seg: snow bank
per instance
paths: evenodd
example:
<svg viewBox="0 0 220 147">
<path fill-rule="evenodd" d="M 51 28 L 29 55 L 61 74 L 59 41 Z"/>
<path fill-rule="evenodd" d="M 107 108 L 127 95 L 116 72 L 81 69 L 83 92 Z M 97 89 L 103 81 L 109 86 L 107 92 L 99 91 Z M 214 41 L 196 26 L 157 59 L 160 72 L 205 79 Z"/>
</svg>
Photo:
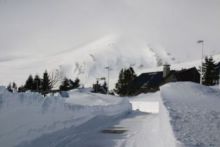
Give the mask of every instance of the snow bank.
<svg viewBox="0 0 220 147">
<path fill-rule="evenodd" d="M 159 91 L 155 93 L 141 94 L 131 99 L 130 100 L 131 103 L 134 110 L 138 109 L 139 110 L 149 115 L 145 119 L 146 123 L 141 127 L 145 127 L 146 131 L 142 131 L 146 133 L 144 136 L 144 140 L 141 141 L 139 138 L 143 138 L 139 136 L 138 136 L 141 143 L 144 144 L 144 143 L 151 147 L 180 147 L 179 142 L 177 141 L 172 129 L 171 125 L 169 122 L 169 115 L 161 99 L 160 93 Z M 151 136 L 149 141 L 147 136 Z M 146 144 L 146 140 L 148 141 Z"/>
<path fill-rule="evenodd" d="M 182 147 L 181 143 L 177 140 L 176 139 L 176 138 L 171 125 L 170 122 L 169 112 L 167 110 L 163 103 L 162 99 L 160 99 L 159 103 L 160 111 L 159 116 L 160 122 L 159 120 L 160 132 L 161 132 L 160 135 L 161 139 L 162 137 L 161 141 L 164 147 Z"/>
<path fill-rule="evenodd" d="M 168 84 L 162 87 L 161 88 L 161 95 L 163 99 L 165 105 L 169 113 L 170 119 L 171 124 L 176 137 L 180 141 L 187 147 L 219 147 L 220 145 L 220 102 L 220 94 L 219 90 L 216 90 L 212 88 L 188 82 L 182 82 L 178 83 L 174 83 Z"/>
<path fill-rule="evenodd" d="M 88 93 L 84 91 L 77 90 L 70 92 L 70 97 L 64 99 L 59 96 L 49 97 L 44 98 L 40 94 L 28 92 L 26 93 L 9 93 L 5 88 L 1 87 L 0 88 L 0 145 L 6 147 L 10 147 L 15 146 L 23 142 L 30 141 L 39 137 L 45 134 L 51 133 L 57 131 L 67 128 L 80 125 L 97 116 L 111 116 L 120 115 L 128 112 L 131 110 L 131 106 L 129 102 L 125 99 L 120 98 L 111 96 L 99 95 Z"/>
<path fill-rule="evenodd" d="M 159 112 L 159 104 L 160 94 L 158 91 L 157 93 L 141 94 L 137 96 L 130 99 L 128 100 L 130 101 L 132 105 L 132 109 L 135 110 L 137 110 L 148 113 L 153 113 L 158 114 Z"/>
</svg>

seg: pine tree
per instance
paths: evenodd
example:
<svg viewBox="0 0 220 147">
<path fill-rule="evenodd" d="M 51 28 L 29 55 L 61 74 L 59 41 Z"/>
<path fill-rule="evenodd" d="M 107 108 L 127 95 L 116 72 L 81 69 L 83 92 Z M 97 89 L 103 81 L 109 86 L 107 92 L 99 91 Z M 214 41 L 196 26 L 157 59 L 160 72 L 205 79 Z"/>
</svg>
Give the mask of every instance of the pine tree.
<svg viewBox="0 0 220 147">
<path fill-rule="evenodd" d="M 7 90 L 10 92 L 13 92 L 13 89 L 11 83 L 7 86 Z"/>
<path fill-rule="evenodd" d="M 96 93 L 107 94 L 107 83 L 105 82 L 102 84 L 101 85 L 97 79 L 96 84 L 93 84 L 93 91 L 92 92 Z"/>
<path fill-rule="evenodd" d="M 24 86 L 20 86 L 18 89 L 18 92 L 25 92 L 26 90 Z"/>
<path fill-rule="evenodd" d="M 66 91 L 71 89 L 72 85 L 73 84 L 71 84 L 69 79 L 65 78 L 60 86 L 59 90 L 60 89 L 62 91 Z M 73 82 L 72 79 L 71 81 Z"/>
<path fill-rule="evenodd" d="M 42 79 L 37 75 L 35 75 L 35 77 L 33 81 L 33 90 L 36 91 L 40 91 L 42 87 Z"/>
<path fill-rule="evenodd" d="M 119 78 L 117 83 L 116 84 L 115 88 L 115 92 L 120 95 L 125 95 L 126 91 L 125 92 L 125 87 L 124 82 L 125 84 L 124 75 L 124 69 L 122 69 L 119 74 Z"/>
<path fill-rule="evenodd" d="M 203 69 L 203 84 L 208 86 L 215 85 L 217 83 L 218 79 L 218 71 L 216 70 L 216 66 L 215 62 L 212 57 L 206 57 L 205 60 L 205 64 L 204 62 L 202 67 Z"/>
<path fill-rule="evenodd" d="M 80 85 L 80 79 L 78 78 L 76 78 L 74 82 L 70 82 L 72 83 L 73 90 L 75 88 L 78 88 Z"/>
<path fill-rule="evenodd" d="M 127 69 L 122 69 L 120 72 L 118 82 L 116 83 L 115 92 L 121 96 L 125 96 L 132 95 L 133 93 L 132 89 L 129 88 L 129 83 L 135 79 L 136 77 L 136 75 L 132 67 L 131 67 Z"/>
<path fill-rule="evenodd" d="M 24 86 L 25 89 L 28 90 L 33 90 L 33 79 L 32 75 L 30 75 L 27 80 Z"/>
<path fill-rule="evenodd" d="M 16 92 L 18 90 L 17 85 L 14 81 L 12 84 L 13 93 L 14 92 Z"/>
<path fill-rule="evenodd" d="M 79 82 L 80 84 L 80 80 L 78 78 L 74 81 L 73 81 L 70 79 L 64 78 L 64 79 L 61 85 L 60 86 L 60 90 L 65 91 L 77 88 L 80 86 Z"/>
<path fill-rule="evenodd" d="M 42 90 L 43 92 L 47 92 L 51 90 L 52 88 L 50 79 L 47 71 L 45 71 L 43 75 L 42 86 Z"/>
<path fill-rule="evenodd" d="M 102 86 L 102 87 L 106 92 L 107 94 L 108 90 L 108 87 L 106 82 L 105 80 Z"/>
<path fill-rule="evenodd" d="M 17 86 L 15 82 L 13 82 L 12 87 L 14 90 L 17 90 Z"/>
<path fill-rule="evenodd" d="M 99 92 L 101 85 L 100 85 L 98 80 L 97 79 L 96 84 L 93 84 L 93 91 L 91 92 L 98 93 Z"/>
</svg>

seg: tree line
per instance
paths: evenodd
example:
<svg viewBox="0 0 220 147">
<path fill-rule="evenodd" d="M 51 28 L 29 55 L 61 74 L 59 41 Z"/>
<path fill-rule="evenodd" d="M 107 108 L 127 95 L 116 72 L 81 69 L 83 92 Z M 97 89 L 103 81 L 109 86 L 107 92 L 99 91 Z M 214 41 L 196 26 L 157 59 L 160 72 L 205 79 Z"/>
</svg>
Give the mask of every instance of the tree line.
<svg viewBox="0 0 220 147">
<path fill-rule="evenodd" d="M 18 88 L 15 82 L 11 83 L 7 87 L 7 89 L 11 92 L 17 91 L 18 92 L 25 92 L 27 91 L 38 92 L 45 95 L 46 94 L 52 92 L 52 90 L 58 82 L 60 79 L 57 78 L 59 77 L 51 76 L 50 76 L 46 70 L 43 74 L 42 79 L 39 75 L 35 75 L 33 79 L 33 76 L 31 75 L 30 74 L 25 83 L 25 84 L 19 87 Z M 59 84 L 59 89 L 55 90 L 58 91 L 66 91 L 77 88 L 80 86 L 80 81 L 77 77 L 74 81 L 70 79 L 66 78 L 64 78 L 61 82 L 60 86 Z"/>
<path fill-rule="evenodd" d="M 15 91 L 22 92 L 28 91 L 38 92 L 43 94 L 48 93 L 52 90 L 59 79 L 55 76 L 49 76 L 48 72 L 46 70 L 43 74 L 42 78 L 38 75 L 34 76 L 30 75 L 23 86 L 17 87 L 16 83 L 9 84 L 7 88 L 11 92 Z M 115 95 L 116 94 L 120 96 L 131 96 L 135 95 L 137 88 L 136 90 L 134 86 L 132 87 L 128 85 L 137 77 L 137 76 L 133 68 L 129 67 L 130 68 L 124 68 L 120 71 L 117 83 L 116 82 L 115 88 L 109 93 Z M 202 72 L 203 80 L 203 85 L 211 86 L 214 85 L 219 84 L 220 63 L 216 64 L 212 57 L 205 57 L 205 60 L 200 69 L 202 68 L 203 74 Z M 64 78 L 59 86 L 58 92 L 59 91 L 67 91 L 72 89 L 77 88 L 80 86 L 80 81 L 77 77 L 74 81 L 70 79 L 66 78 Z M 107 94 L 108 90 L 107 83 L 105 82 L 101 85 L 98 80 L 93 86 L 92 88 L 93 88 L 92 92 L 97 93 Z"/>
</svg>

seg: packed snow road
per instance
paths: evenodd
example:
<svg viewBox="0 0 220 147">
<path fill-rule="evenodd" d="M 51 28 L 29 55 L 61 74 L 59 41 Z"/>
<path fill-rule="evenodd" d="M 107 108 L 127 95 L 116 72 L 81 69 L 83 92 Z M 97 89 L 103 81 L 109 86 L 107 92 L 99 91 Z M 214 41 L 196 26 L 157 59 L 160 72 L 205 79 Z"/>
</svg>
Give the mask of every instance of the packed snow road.
<svg viewBox="0 0 220 147">
<path fill-rule="evenodd" d="M 41 146 L 50 147 L 108 147 L 161 147 L 165 147 L 163 142 L 161 138 L 160 127 L 160 118 L 158 113 L 159 109 L 159 104 L 158 99 L 159 93 L 155 94 L 145 95 L 130 99 L 134 109 L 138 109 L 138 111 L 133 111 L 122 115 L 106 116 L 98 116 L 77 127 L 73 127 L 54 132 L 50 134 L 44 135 L 30 142 L 22 143 L 16 147 L 37 147 Z M 108 129 L 121 128 L 126 132 L 121 134 L 113 133 L 103 133 L 103 129 L 104 130 Z M 147 106 L 154 103 L 154 105 L 149 108 L 143 106 Z M 152 111 L 157 113 L 152 114 Z"/>
<path fill-rule="evenodd" d="M 90 120 L 86 123 L 78 127 L 73 127 L 69 128 L 50 134 L 44 135 L 37 139 L 27 143 L 21 144 L 16 147 L 40 147 L 38 146 L 45 147 L 143 147 L 147 146 L 152 147 L 162 147 L 159 135 L 158 116 L 145 113 L 141 112 L 133 112 L 129 114 L 119 118 L 105 117 L 104 116 L 95 118 Z M 113 133 L 103 133 L 102 130 L 113 127 L 123 127 L 127 132 L 121 134 Z"/>
</svg>

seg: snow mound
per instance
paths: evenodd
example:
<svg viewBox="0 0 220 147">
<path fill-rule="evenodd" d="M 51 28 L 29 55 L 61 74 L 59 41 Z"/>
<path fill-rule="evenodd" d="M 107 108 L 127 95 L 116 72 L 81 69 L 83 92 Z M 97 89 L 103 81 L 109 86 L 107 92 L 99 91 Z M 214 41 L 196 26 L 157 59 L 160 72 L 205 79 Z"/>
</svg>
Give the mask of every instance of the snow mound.
<svg viewBox="0 0 220 147">
<path fill-rule="evenodd" d="M 172 83 L 161 87 L 161 95 L 163 99 L 165 105 L 169 113 L 170 119 L 171 124 L 176 137 L 181 142 L 187 147 L 219 147 L 220 145 L 220 102 L 220 91 L 212 88 L 188 82 L 181 82 L 177 83 Z"/>
<path fill-rule="evenodd" d="M 26 93 L 9 93 L 4 87 L 0 87 L 0 145 L 6 147 L 10 147 L 18 145 L 22 143 L 31 141 L 43 135 L 55 132 L 66 128 L 75 127 L 79 126 L 92 119 L 98 116 L 119 116 L 128 112 L 132 110 L 131 105 L 126 99 L 122 99 L 117 97 L 101 95 L 92 94 L 84 91 L 85 90 L 77 90 L 69 92 L 69 98 L 63 98 L 59 96 L 54 96 L 42 97 L 40 94 L 28 92 Z"/>
</svg>

